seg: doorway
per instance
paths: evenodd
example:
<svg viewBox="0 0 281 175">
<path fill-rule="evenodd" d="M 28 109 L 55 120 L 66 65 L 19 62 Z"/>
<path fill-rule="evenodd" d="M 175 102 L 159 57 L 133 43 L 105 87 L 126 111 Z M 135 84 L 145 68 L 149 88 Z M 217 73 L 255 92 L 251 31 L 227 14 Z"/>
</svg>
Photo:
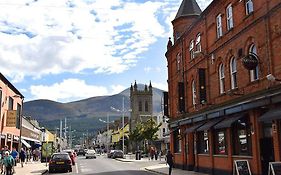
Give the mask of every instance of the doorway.
<svg viewBox="0 0 281 175">
<path fill-rule="evenodd" d="M 274 148 L 273 144 L 272 129 L 272 123 L 263 123 L 263 138 L 260 139 L 261 158 L 262 172 L 262 174 L 267 174 L 268 172 L 269 162 L 273 162 L 275 161 L 274 156 Z"/>
</svg>

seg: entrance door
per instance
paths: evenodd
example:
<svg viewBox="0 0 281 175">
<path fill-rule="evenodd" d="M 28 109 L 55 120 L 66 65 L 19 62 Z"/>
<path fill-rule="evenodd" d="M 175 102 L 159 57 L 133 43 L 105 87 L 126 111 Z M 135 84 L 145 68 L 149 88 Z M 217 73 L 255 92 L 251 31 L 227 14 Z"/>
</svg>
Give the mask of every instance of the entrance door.
<svg viewBox="0 0 281 175">
<path fill-rule="evenodd" d="M 272 131 L 272 127 L 271 123 L 269 124 L 264 124 L 263 127 L 263 138 L 260 139 L 261 157 L 262 170 L 262 174 L 267 174 L 268 172 L 269 161 L 270 162 L 274 162 L 274 149 L 273 144 Z"/>
</svg>

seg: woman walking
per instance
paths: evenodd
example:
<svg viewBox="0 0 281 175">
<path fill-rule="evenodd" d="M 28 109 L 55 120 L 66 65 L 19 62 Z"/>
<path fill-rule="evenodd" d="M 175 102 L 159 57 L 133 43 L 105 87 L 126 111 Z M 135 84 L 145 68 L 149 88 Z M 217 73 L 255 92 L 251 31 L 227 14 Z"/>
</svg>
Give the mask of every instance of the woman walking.
<svg viewBox="0 0 281 175">
<path fill-rule="evenodd" d="M 25 163 L 26 153 L 25 151 L 22 147 L 20 152 L 19 155 L 19 156 L 21 163 L 21 167 L 23 167 L 24 161 Z"/>
<path fill-rule="evenodd" d="M 12 156 L 8 154 L 10 153 L 7 151 L 5 153 L 5 158 L 4 156 L 3 162 L 5 166 L 6 170 L 6 175 L 12 175 L 12 169 L 14 164 L 14 160 Z"/>
</svg>

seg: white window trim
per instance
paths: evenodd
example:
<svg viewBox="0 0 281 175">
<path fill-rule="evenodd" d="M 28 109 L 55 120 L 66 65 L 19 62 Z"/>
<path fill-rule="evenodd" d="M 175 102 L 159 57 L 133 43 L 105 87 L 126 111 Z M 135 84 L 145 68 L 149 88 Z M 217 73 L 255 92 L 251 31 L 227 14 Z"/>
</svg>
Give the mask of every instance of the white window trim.
<svg viewBox="0 0 281 175">
<path fill-rule="evenodd" d="M 225 78 L 224 69 L 224 65 L 222 64 L 220 64 L 219 69 L 219 73 L 220 87 L 220 94 L 223 94 L 225 91 Z"/>
<path fill-rule="evenodd" d="M 250 70 L 250 81 L 253 82 L 259 79 L 259 66 L 257 66 L 254 70 Z M 252 53 L 257 55 L 257 53 L 256 46 L 253 44 L 250 46 L 249 53 Z"/>
<path fill-rule="evenodd" d="M 252 0 L 246 0 L 245 6 L 246 10 L 246 15 L 248 15 L 252 13 L 254 11 L 253 2 Z"/>
<path fill-rule="evenodd" d="M 227 23 L 227 29 L 229 30 L 233 28 L 234 27 L 233 18 L 233 11 L 232 4 L 229 4 L 226 9 Z"/>
<path fill-rule="evenodd" d="M 196 41 L 195 46 L 196 44 L 195 48 L 196 46 L 196 51 L 201 52 L 201 35 L 199 32 L 196 37 Z"/>
<path fill-rule="evenodd" d="M 194 40 L 191 40 L 190 42 L 189 49 L 190 55 L 190 59 L 194 59 Z"/>
<path fill-rule="evenodd" d="M 230 62 L 230 66 L 231 80 L 231 89 L 233 89 L 237 88 L 237 62 L 235 57 L 232 57 Z M 235 76 L 236 78 L 233 77 Z"/>
<path fill-rule="evenodd" d="M 192 82 L 192 104 L 195 105 L 196 105 L 196 85 L 194 79 Z"/>
<path fill-rule="evenodd" d="M 177 63 L 177 71 L 180 71 L 181 59 L 181 54 L 179 52 L 177 55 L 177 61 L 176 59 Z"/>
<path fill-rule="evenodd" d="M 216 18 L 217 32 L 217 38 L 218 38 L 222 37 L 223 33 L 222 35 L 222 17 L 220 13 Z"/>
</svg>

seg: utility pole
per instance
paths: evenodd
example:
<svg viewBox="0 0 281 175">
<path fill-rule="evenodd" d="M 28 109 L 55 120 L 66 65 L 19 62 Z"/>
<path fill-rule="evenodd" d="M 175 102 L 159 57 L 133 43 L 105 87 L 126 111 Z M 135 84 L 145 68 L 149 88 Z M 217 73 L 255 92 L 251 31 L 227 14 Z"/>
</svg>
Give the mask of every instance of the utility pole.
<svg viewBox="0 0 281 175">
<path fill-rule="evenodd" d="M 109 133 L 109 115 L 107 112 L 107 135 L 106 139 L 107 145 L 107 152 L 108 154 L 109 142 L 109 137 L 108 139 Z"/>
<path fill-rule="evenodd" d="M 65 132 L 64 137 L 65 135 L 65 139 L 67 142 L 67 118 L 65 118 L 65 129 L 64 127 Z"/>
<path fill-rule="evenodd" d="M 123 100 L 122 103 L 123 101 L 122 106 L 122 125 L 123 129 L 122 138 L 122 146 L 123 154 L 125 154 L 124 139 L 125 130 L 124 132 L 125 128 L 124 127 L 124 112 L 125 114 L 124 105 L 124 96 L 122 100 Z"/>
</svg>

